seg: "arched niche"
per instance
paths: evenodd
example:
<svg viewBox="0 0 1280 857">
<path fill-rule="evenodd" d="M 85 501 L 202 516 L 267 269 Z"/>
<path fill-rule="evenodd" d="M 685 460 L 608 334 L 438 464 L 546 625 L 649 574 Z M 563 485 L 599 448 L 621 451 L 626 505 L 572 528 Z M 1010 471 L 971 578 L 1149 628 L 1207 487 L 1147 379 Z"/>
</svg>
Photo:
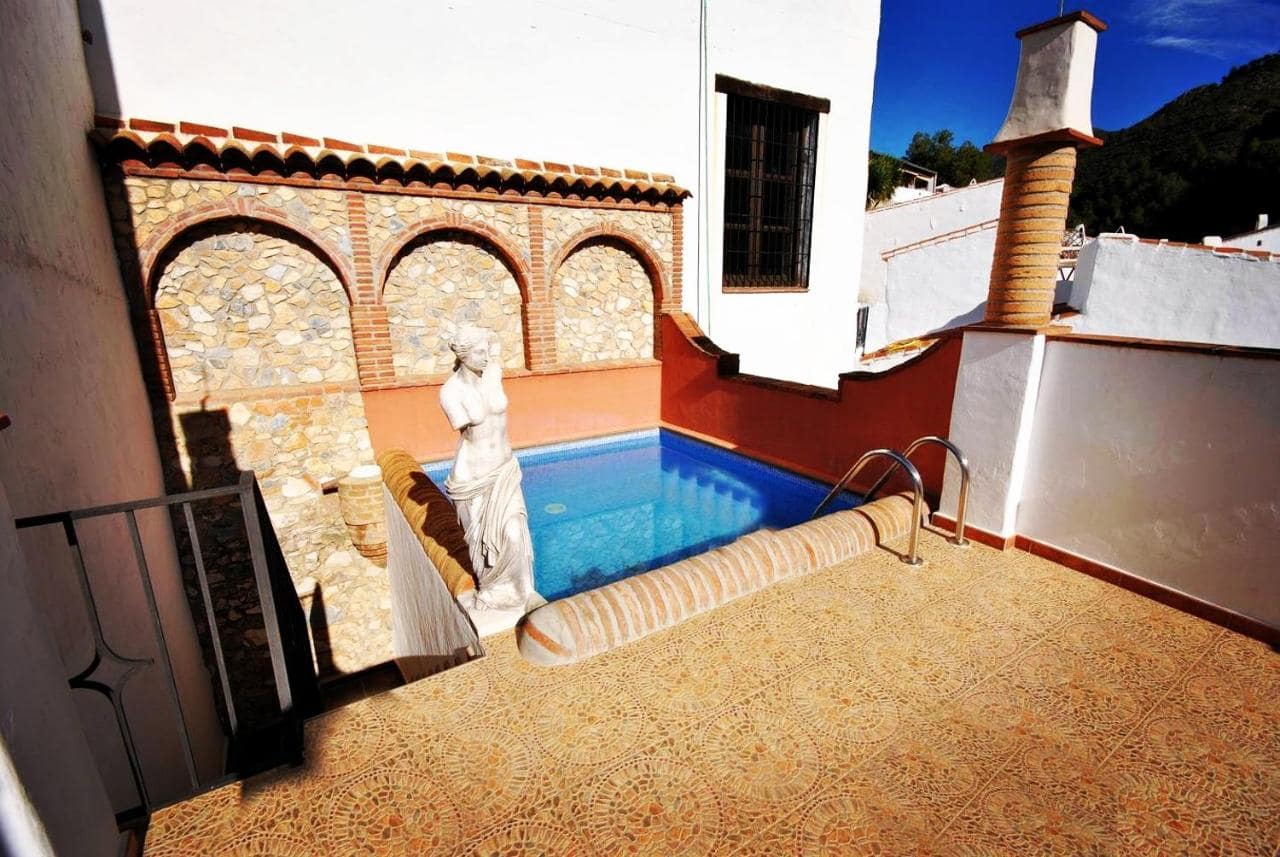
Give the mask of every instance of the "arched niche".
<svg viewBox="0 0 1280 857">
<path fill-rule="evenodd" d="M 506 251 L 486 236 L 462 228 L 440 228 L 424 232 L 405 242 L 392 257 L 381 296 L 387 311 L 396 377 L 434 376 L 452 370 L 453 358 L 447 343 L 459 324 L 472 323 L 495 332 L 501 345 L 504 368 L 523 368 L 528 365 L 525 278 Z"/>
</svg>

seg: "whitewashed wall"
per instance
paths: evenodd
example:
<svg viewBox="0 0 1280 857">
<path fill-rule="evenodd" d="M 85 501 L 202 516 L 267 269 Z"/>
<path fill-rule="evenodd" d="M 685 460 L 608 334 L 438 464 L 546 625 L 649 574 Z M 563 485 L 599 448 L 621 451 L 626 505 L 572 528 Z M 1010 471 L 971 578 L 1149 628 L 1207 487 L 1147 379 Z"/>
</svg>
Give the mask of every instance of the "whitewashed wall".
<svg viewBox="0 0 1280 857">
<path fill-rule="evenodd" d="M 81 0 L 86 25 L 95 35 L 87 54 L 98 110 L 107 114 L 282 130 L 386 145 L 666 172 L 696 193 L 685 207 L 685 306 L 723 347 L 742 352 L 746 370 L 834 386 L 836 373 L 851 367 L 860 250 L 879 2 L 755 3 L 744 0 L 706 0 L 706 64 L 701 63 L 700 4 L 683 0 L 628 4 L 593 0 L 572 4 L 509 0 L 451 4 L 390 0 L 359 8 L 292 1 L 226 0 L 214 14 L 169 12 L 158 16 L 153 7 L 128 0 Z M 715 73 L 831 99 L 831 112 L 821 118 L 810 288 L 808 294 L 724 295 L 720 290 L 724 98 L 711 91 Z"/>
<path fill-rule="evenodd" d="M 1045 336 L 1019 331 L 965 331 L 948 436 L 965 454 L 970 464 L 971 480 L 966 523 L 1005 538 L 1015 534 L 1018 505 L 1029 455 L 1045 345 Z M 960 476 L 953 460 L 948 455 L 939 511 L 952 518 L 956 516 Z"/>
<path fill-rule="evenodd" d="M 830 387 L 836 386 L 838 373 L 853 368 L 857 305 L 856 272 L 860 269 L 870 116 L 879 16 L 878 2 L 757 3 L 746 0 L 711 0 L 709 7 L 710 77 L 717 73 L 831 100 L 831 112 L 820 117 L 809 287 L 808 293 L 730 294 L 721 293 L 724 147 L 727 97 L 713 92 L 708 177 L 701 194 L 706 202 L 706 233 L 697 276 L 710 294 L 709 307 L 701 306 L 700 321 L 720 346 L 740 353 L 742 371 Z M 686 267 L 696 264 L 694 258 L 686 256 Z"/>
<path fill-rule="evenodd" d="M 1016 526 L 1021 534 L 1280 627 L 1280 361 L 1173 351 L 1088 345 L 1048 340 L 1027 470 Z"/>
<path fill-rule="evenodd" d="M 981 321 L 984 316 L 997 229 L 993 226 L 939 243 L 918 247 L 893 256 L 888 261 L 885 288 L 887 315 L 884 338 L 887 343 L 908 339 L 930 332 Z M 879 347 L 869 341 L 868 351 Z"/>
<path fill-rule="evenodd" d="M 874 304 L 885 301 L 888 269 L 882 255 L 886 251 L 997 218 L 1004 179 L 996 179 L 973 186 L 958 188 L 917 200 L 879 208 L 866 214 L 858 296 L 862 303 Z M 986 263 L 988 276 L 991 261 L 989 256 Z"/>
<path fill-rule="evenodd" d="M 18 0 L 0 4 L 0 116 L 0 150 L 6 153 L 0 173 L 0 304 L 4 314 L 0 339 L 0 405 L 13 424 L 0 433 L 0 476 L 15 517 L 158 495 L 164 492 L 158 453 L 109 228 L 99 171 L 86 135 L 92 126 L 93 103 L 81 53 L 80 30 L 73 0 Z M 43 723 L 40 704 L 11 704 L 6 693 L 4 713 L 24 740 L 10 748 L 37 806 L 65 790 L 67 805 L 51 809 L 59 824 L 81 823 L 84 831 L 51 830 L 52 836 L 85 843 L 70 854 L 95 853 L 90 841 L 102 827 L 84 781 L 98 778 L 93 759 L 83 757 L 84 738 L 63 734 L 67 724 L 52 715 Z M 43 537 L 24 530 L 20 538 L 26 563 L 5 567 L 5 575 L 24 573 L 35 612 L 24 600 L 0 598 L 0 623 L 39 628 L 61 659 L 55 678 L 61 683 L 88 663 L 92 641 L 63 535 L 55 527 Z M 209 683 L 177 570 L 176 553 L 161 521 L 140 517 L 187 715 L 202 762 L 216 767 L 223 748 Z M 129 540 L 122 527 L 109 534 L 85 524 L 85 552 L 108 633 L 121 652 L 142 658 L 154 654 L 153 638 Z M 124 694 L 149 773 L 160 775 L 154 798 L 174 797 L 186 774 L 177 752 L 177 738 L 157 669 L 148 669 Z M 81 691 L 72 695 L 92 748 L 106 766 L 104 780 L 118 811 L 135 802 L 110 706 L 98 695 Z M 36 640 L 11 649 L 6 637 L 0 660 L 30 671 L 25 680 L 35 694 L 48 679 L 46 660 L 25 660 Z M 43 743 L 25 743 L 43 728 Z"/>
<path fill-rule="evenodd" d="M 1076 332 L 1144 338 L 1261 347 L 1280 347 L 1280 262 L 1263 261 L 1237 254 L 1216 254 L 1207 250 L 1139 242 L 1132 236 L 1103 236 L 1086 244 L 1079 257 L 1069 302 L 1083 313 L 1069 321 Z"/>
<path fill-rule="evenodd" d="M 0 486 L 0 685 L 0 751 L 8 754 L 30 804 L 57 854 L 68 856 L 109 857 L 116 854 L 114 816 L 108 795 L 93 763 L 91 751 L 65 676 L 65 667 L 44 625 L 44 616 L 31 592 L 32 572 L 21 552 L 5 492 Z M 9 846 L 14 854 L 32 853 L 12 846 L 24 838 L 23 819 L 14 816 L 9 785 L 0 783 L 0 853 Z"/>
</svg>

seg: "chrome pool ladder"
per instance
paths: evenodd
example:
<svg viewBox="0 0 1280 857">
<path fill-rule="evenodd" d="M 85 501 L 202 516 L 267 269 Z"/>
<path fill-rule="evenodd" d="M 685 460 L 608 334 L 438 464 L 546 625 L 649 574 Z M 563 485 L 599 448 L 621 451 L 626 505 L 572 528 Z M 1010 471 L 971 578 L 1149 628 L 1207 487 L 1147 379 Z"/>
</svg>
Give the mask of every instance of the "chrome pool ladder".
<svg viewBox="0 0 1280 857">
<path fill-rule="evenodd" d="M 960 472 L 960 484 L 956 510 L 955 535 L 949 541 L 954 545 L 960 547 L 969 547 L 969 542 L 964 535 L 967 504 L 970 482 L 970 472 L 967 458 L 957 446 L 947 439 L 939 436 L 924 436 L 912 442 L 901 455 L 907 460 L 921 446 L 927 444 L 936 444 L 942 446 L 954 457 Z M 889 479 L 899 464 L 895 463 L 874 483 L 864 496 L 864 501 L 869 502 Z"/>
<path fill-rule="evenodd" d="M 870 461 L 879 457 L 887 457 L 894 462 L 881 480 L 882 481 L 898 467 L 902 467 L 912 481 L 913 499 L 912 520 L 907 555 L 902 557 L 902 561 L 911 566 L 920 565 L 922 561 L 918 554 L 918 546 L 920 526 L 923 510 L 923 489 L 921 477 L 913 464 L 902 454 L 887 448 L 877 448 L 864 453 L 845 474 L 815 509 L 810 518 L 817 517 L 821 512 Z"/>
<path fill-rule="evenodd" d="M 919 532 L 923 515 L 923 487 L 919 472 L 909 459 L 918 448 L 926 444 L 936 444 L 945 448 L 955 459 L 960 471 L 961 477 L 957 507 L 955 536 L 948 540 L 958 547 L 966 547 L 970 544 L 964 536 L 970 474 L 967 458 L 957 446 L 947 439 L 937 436 L 925 436 L 913 441 L 902 453 L 886 448 L 873 449 L 862 455 L 831 490 L 813 512 L 811 518 L 817 517 L 822 511 L 872 459 L 883 457 L 891 459 L 890 466 L 864 495 L 864 502 L 870 502 L 900 466 L 912 481 L 913 505 L 913 519 L 907 553 L 901 561 L 913 566 L 922 564 L 918 554 Z"/>
</svg>

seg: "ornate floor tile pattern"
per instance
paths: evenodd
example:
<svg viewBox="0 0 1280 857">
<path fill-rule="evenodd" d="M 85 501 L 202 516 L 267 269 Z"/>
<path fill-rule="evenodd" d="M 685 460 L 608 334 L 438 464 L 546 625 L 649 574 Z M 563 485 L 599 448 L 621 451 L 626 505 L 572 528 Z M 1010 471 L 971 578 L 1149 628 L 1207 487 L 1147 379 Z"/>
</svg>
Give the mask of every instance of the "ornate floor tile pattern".
<svg viewBox="0 0 1280 857">
<path fill-rule="evenodd" d="M 1280 838 L 1280 656 L 1260 644 L 1024 553 L 954 548 L 928 533 L 921 544 L 926 566 L 911 569 L 883 550 L 776 586 L 653 636 L 570 667 L 536 668 L 521 661 L 510 634 L 490 640 L 486 658 L 323 715 L 307 724 L 307 763 L 234 784 L 156 813 L 147 838 L 147 855 L 278 857 L 369 855 L 590 855 L 1189 854 L 1275 854 Z"/>
</svg>

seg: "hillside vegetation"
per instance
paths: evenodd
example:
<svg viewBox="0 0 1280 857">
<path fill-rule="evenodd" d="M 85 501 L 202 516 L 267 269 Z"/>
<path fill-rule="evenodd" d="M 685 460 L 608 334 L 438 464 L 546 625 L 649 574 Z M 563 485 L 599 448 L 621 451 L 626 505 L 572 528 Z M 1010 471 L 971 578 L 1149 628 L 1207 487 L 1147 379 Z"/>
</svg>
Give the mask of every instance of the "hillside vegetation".
<svg viewBox="0 0 1280 857">
<path fill-rule="evenodd" d="M 1205 235 L 1231 235 L 1252 230 L 1257 213 L 1270 212 L 1274 221 L 1280 214 L 1280 56 L 1278 52 L 1233 69 L 1221 82 L 1191 89 L 1147 118 L 1123 130 L 1094 132 L 1105 141 L 1103 146 L 1081 152 L 1068 225 L 1084 222 L 1089 234 L 1120 229 L 1145 236 L 1197 242 Z"/>
</svg>

